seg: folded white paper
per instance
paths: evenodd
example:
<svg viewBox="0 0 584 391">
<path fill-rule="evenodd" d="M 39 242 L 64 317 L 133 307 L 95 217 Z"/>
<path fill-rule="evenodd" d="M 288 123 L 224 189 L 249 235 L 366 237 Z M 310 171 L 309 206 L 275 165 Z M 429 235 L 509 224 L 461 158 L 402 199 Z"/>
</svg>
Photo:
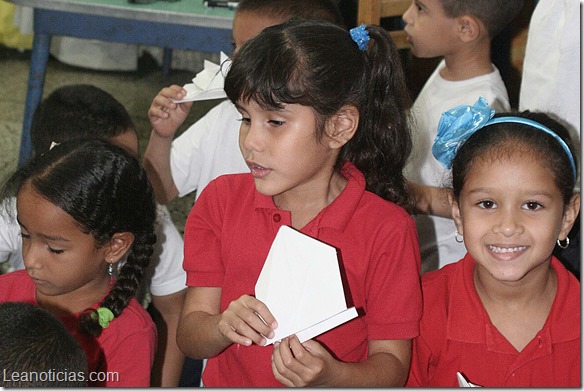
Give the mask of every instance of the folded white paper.
<svg viewBox="0 0 584 391">
<path fill-rule="evenodd" d="M 224 74 L 227 74 L 230 65 L 230 61 L 226 54 L 220 51 L 220 65 L 215 64 L 207 60 L 204 61 L 204 69 L 196 75 L 196 77 L 192 79 L 192 83 L 185 84 L 183 88 L 187 91 L 187 95 L 182 100 L 172 100 L 176 103 L 225 98 L 226 96 L 224 89 Z"/>
<path fill-rule="evenodd" d="M 459 372 L 457 372 L 457 376 L 458 382 L 460 387 L 482 387 L 477 385 L 476 385 L 466 380 L 466 378 Z"/>
<path fill-rule="evenodd" d="M 347 309 L 336 249 L 333 247 L 301 233 L 287 226 L 282 226 L 277 233 L 255 287 L 256 298 L 266 304 L 278 323 L 274 338 L 268 339 L 268 343 L 273 343 L 295 333 L 302 343 L 354 318 L 358 315 L 354 307 Z"/>
</svg>

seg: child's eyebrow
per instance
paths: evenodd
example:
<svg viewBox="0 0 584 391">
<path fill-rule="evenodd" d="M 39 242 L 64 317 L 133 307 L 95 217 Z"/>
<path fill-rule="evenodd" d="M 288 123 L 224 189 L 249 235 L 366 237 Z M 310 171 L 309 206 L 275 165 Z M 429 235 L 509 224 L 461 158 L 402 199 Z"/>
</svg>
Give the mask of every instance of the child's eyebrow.
<svg viewBox="0 0 584 391">
<path fill-rule="evenodd" d="M 43 234 L 39 234 L 39 235 L 48 240 L 53 241 L 68 242 L 71 241 L 67 239 L 59 236 L 52 236 Z M 28 230 L 24 224 L 20 221 L 18 217 L 16 218 L 18 223 L 23 229 Z"/>
</svg>

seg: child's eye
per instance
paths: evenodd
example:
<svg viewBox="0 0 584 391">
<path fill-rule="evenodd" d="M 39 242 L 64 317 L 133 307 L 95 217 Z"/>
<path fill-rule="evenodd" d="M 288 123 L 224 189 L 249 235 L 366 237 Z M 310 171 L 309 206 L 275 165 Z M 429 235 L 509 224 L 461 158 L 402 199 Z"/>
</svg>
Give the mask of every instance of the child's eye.
<svg viewBox="0 0 584 391">
<path fill-rule="evenodd" d="M 523 206 L 525 209 L 532 210 L 538 210 L 544 207 L 539 202 L 533 201 L 528 201 L 530 202 L 526 202 Z"/>
<path fill-rule="evenodd" d="M 276 126 L 280 126 L 284 124 L 284 121 L 274 120 L 270 120 L 269 123 Z"/>
<path fill-rule="evenodd" d="M 241 122 L 243 123 L 248 124 L 251 122 L 250 118 L 244 117 L 241 118 L 237 120 Z"/>
<path fill-rule="evenodd" d="M 65 251 L 64 250 L 60 249 L 54 249 L 49 246 L 48 247 L 48 248 L 51 253 L 57 254 L 61 254 Z"/>
<path fill-rule="evenodd" d="M 487 209 L 492 209 L 496 207 L 496 205 L 493 201 L 489 200 L 484 200 L 477 203 L 477 204 L 480 208 Z"/>
<path fill-rule="evenodd" d="M 23 239 L 30 239 L 30 235 L 23 232 L 21 232 L 20 235 Z"/>
</svg>

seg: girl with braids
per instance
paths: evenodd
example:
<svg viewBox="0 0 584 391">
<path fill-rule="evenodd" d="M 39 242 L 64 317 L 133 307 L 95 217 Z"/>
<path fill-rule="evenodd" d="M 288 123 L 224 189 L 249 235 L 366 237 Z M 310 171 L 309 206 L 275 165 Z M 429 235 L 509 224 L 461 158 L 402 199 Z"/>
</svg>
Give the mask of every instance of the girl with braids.
<svg viewBox="0 0 584 391">
<path fill-rule="evenodd" d="M 241 115 L 239 146 L 251 173 L 220 176 L 204 189 L 188 217 L 185 233 L 185 262 L 188 290 L 177 336 L 179 347 L 189 356 L 209 359 L 202 378 L 205 386 L 326 386 L 330 387 L 397 386 L 405 383 L 410 363 L 411 339 L 417 335 L 421 315 L 420 260 L 414 222 L 402 207 L 408 203 L 402 170 L 412 145 L 405 119 L 409 101 L 398 53 L 386 31 L 378 26 L 360 26 L 350 32 L 326 22 L 293 21 L 266 29 L 236 52 L 225 82 L 225 91 Z M 281 225 L 290 226 L 338 249 L 348 302 L 357 307 L 361 316 L 301 344 L 296 336 L 290 336 L 273 345 L 265 345 L 279 324 L 265 304 L 254 297 L 254 287 L 275 235 Z"/>
<path fill-rule="evenodd" d="M 87 384 L 95 386 L 149 386 L 156 341 L 156 330 L 151 318 L 134 297 L 150 258 L 156 238 L 154 231 L 156 208 L 152 190 L 140 163 L 123 149 L 101 140 L 82 141 L 76 140 L 57 145 L 44 154 L 36 156 L 9 178 L 3 190 L 5 197 L 16 195 L 18 222 L 21 228 L 25 269 L 0 276 L 0 302 L 15 301 L 32 303 L 48 310 L 60 318 L 69 330 L 76 336 L 86 353 L 90 375 Z M 116 281 L 111 275 L 113 264 L 125 260 Z M 104 379 L 105 371 L 118 374 Z"/>
</svg>

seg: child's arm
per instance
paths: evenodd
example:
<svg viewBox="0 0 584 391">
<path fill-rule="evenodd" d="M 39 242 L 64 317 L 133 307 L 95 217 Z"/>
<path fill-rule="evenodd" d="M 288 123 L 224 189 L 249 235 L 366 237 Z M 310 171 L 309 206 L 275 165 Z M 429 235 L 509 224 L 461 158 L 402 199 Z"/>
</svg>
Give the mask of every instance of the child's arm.
<svg viewBox="0 0 584 391">
<path fill-rule="evenodd" d="M 336 360 L 321 344 L 311 339 L 301 344 L 296 336 L 285 339 L 275 345 L 272 363 L 273 372 L 276 379 L 286 386 L 304 386 L 313 387 L 317 386 L 332 387 L 390 387 L 403 386 L 407 379 L 411 356 L 411 340 L 384 340 L 370 341 L 368 346 L 369 354 L 368 358 L 364 361 L 356 363 L 347 363 Z"/>
<path fill-rule="evenodd" d="M 264 304 L 252 296 L 244 295 L 230 303 L 228 307 L 224 312 L 220 313 L 221 288 L 215 287 L 189 287 L 182 313 L 177 334 L 177 340 L 179 347 L 187 356 L 197 359 L 209 358 L 217 355 L 234 343 L 248 346 L 252 344 L 265 345 L 266 341 L 264 335 L 269 338 L 273 338 L 273 331 L 277 326 L 275 319 Z"/>
<path fill-rule="evenodd" d="M 420 185 L 413 182 L 409 182 L 411 194 L 414 201 L 415 212 L 419 214 L 426 214 L 449 218 L 452 218 L 451 208 L 448 197 L 450 192 L 449 189 L 432 186 Z"/>
<path fill-rule="evenodd" d="M 180 125 L 184 122 L 193 103 L 194 102 L 187 102 L 178 104 L 173 102 L 172 99 L 181 99 L 186 95 L 186 91 L 180 86 L 176 85 L 172 85 L 169 87 L 163 88 L 154 99 L 148 111 L 148 116 L 153 128 L 148 145 L 145 152 L 144 159 L 144 166 L 154 189 L 157 201 L 162 204 L 166 204 L 177 196 L 178 192 L 172 178 L 170 166 L 170 151 L 173 138 Z"/>
</svg>

